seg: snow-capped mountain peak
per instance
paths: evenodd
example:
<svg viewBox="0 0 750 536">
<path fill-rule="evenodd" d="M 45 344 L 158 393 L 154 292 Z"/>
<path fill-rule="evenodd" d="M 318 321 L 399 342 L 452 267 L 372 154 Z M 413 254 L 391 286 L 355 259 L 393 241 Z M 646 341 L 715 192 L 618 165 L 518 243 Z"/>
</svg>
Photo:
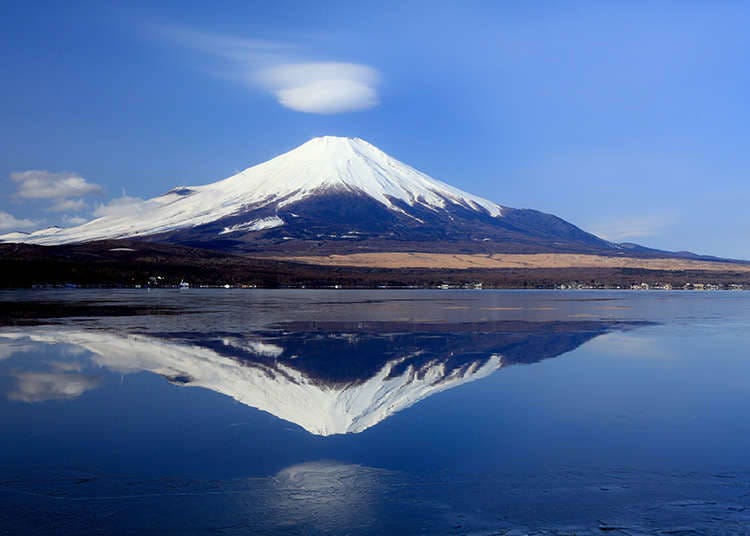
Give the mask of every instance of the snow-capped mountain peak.
<svg viewBox="0 0 750 536">
<path fill-rule="evenodd" d="M 281 205 L 289 204 L 317 191 L 342 188 L 366 194 L 390 208 L 395 208 L 393 200 L 400 200 L 409 205 L 420 204 L 442 209 L 448 201 L 476 209 L 483 209 L 495 216 L 502 214 L 502 208 L 495 203 L 469 194 L 437 180 L 395 159 L 369 143 L 359 138 L 326 136 L 315 138 L 289 152 L 219 183 L 223 187 L 240 190 L 252 184 L 253 191 L 258 193 L 265 192 L 283 199 Z"/>
<path fill-rule="evenodd" d="M 285 224 L 282 219 L 269 220 L 273 212 L 316 195 L 337 192 L 345 192 L 367 196 L 395 212 L 404 213 L 410 207 L 419 206 L 436 212 L 454 206 L 495 218 L 503 215 L 503 206 L 462 191 L 427 175 L 395 159 L 362 139 L 325 136 L 315 138 L 292 150 L 220 181 L 202 186 L 180 186 L 158 197 L 128 206 L 128 211 L 118 211 L 76 227 L 45 229 L 25 235 L 0 235 L 0 241 L 57 244 L 153 235 L 195 227 L 258 210 L 265 210 L 264 219 L 250 218 L 247 223 L 239 222 L 238 230 L 255 231 Z"/>
</svg>

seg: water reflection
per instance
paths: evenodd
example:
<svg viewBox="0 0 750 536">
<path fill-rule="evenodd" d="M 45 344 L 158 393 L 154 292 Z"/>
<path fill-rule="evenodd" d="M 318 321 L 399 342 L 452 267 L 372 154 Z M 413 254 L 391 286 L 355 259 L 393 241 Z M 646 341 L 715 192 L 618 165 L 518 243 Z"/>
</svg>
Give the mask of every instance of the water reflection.
<svg viewBox="0 0 750 536">
<path fill-rule="evenodd" d="M 88 374 L 45 372 L 19 372 L 14 374 L 17 383 L 15 388 L 8 393 L 8 399 L 29 402 L 40 402 L 50 400 L 76 398 L 86 391 L 99 386 L 100 380 L 97 376 Z"/>
<path fill-rule="evenodd" d="M 284 469 L 275 475 L 269 496 L 275 505 L 270 511 L 280 514 L 277 524 L 291 526 L 302 525 L 312 519 L 316 519 L 325 524 L 325 528 L 334 532 L 339 531 L 344 527 L 360 524 L 375 517 L 373 510 L 384 481 L 391 475 L 388 471 L 352 464 L 348 464 L 332 461 L 319 461 L 294 465 Z"/>
<path fill-rule="evenodd" d="M 216 334 L 186 333 L 138 334 L 63 326 L 38 326 L 0 332 L 0 356 L 8 358 L 16 354 L 10 374 L 14 380 L 6 395 L 11 399 L 30 403 L 75 398 L 100 385 L 101 369 L 124 374 L 146 371 L 160 375 L 175 384 L 209 389 L 298 425 L 313 434 L 324 436 L 361 432 L 429 396 L 486 377 L 502 367 L 519 363 L 531 363 L 563 354 L 603 333 L 630 328 L 631 324 L 587 321 L 553 322 L 500 321 L 455 323 L 343 322 L 298 322 L 244 335 L 233 333 Z M 38 354 L 45 345 L 63 345 L 48 359 L 21 359 L 23 353 Z"/>
</svg>

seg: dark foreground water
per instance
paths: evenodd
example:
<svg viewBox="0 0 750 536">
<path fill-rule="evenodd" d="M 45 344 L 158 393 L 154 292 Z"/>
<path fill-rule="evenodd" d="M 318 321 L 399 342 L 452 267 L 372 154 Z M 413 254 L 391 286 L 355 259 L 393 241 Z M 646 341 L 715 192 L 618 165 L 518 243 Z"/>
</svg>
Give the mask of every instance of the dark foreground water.
<svg viewBox="0 0 750 536">
<path fill-rule="evenodd" d="M 608 292 L 139 290 L 0 292 L 0 534 L 660 534 L 750 534 L 750 293 Z"/>
</svg>

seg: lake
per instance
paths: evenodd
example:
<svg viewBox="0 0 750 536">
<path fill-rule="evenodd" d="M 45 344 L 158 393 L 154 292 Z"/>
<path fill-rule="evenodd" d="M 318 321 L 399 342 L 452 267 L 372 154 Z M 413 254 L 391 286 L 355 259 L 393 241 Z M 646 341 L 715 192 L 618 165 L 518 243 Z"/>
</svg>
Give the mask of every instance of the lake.
<svg viewBox="0 0 750 536">
<path fill-rule="evenodd" d="M 0 292 L 0 534 L 578 534 L 750 534 L 750 292 L 291 290 L 142 290 L 45 290 Z"/>
</svg>

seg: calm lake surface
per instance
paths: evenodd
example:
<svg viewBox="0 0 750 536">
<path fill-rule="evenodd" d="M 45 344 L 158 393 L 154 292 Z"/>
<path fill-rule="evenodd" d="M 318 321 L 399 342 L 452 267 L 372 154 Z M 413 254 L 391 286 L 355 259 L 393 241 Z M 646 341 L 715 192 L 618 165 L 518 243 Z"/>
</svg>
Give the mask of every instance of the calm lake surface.
<svg viewBox="0 0 750 536">
<path fill-rule="evenodd" d="M 5 318 L 0 335 L 0 534 L 750 534 L 750 292 L 207 290 L 0 291 Z"/>
</svg>

